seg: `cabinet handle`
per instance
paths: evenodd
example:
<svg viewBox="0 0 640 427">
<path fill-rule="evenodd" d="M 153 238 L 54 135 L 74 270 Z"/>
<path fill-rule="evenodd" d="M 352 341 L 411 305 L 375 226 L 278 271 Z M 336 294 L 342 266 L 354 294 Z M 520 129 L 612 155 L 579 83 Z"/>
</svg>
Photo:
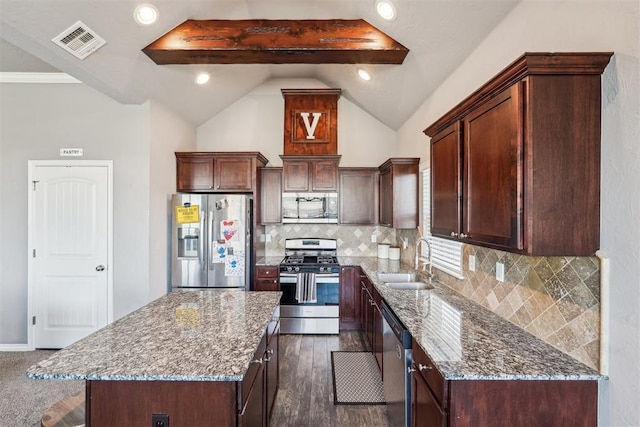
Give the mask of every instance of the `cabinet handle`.
<svg viewBox="0 0 640 427">
<path fill-rule="evenodd" d="M 458 237 L 458 233 L 452 231 L 451 233 L 451 237 Z"/>
<path fill-rule="evenodd" d="M 414 365 L 407 367 L 407 372 L 410 374 L 416 371 L 416 369 L 412 366 L 416 366 Z"/>
<path fill-rule="evenodd" d="M 262 358 L 258 359 L 254 359 L 253 361 L 252 359 L 250 363 L 253 364 L 260 364 L 264 363 L 264 359 Z"/>
<path fill-rule="evenodd" d="M 210 188 L 208 189 L 213 189 L 213 185 L 212 185 L 208 187 Z"/>
<path fill-rule="evenodd" d="M 464 233 L 460 233 L 459 237 L 462 239 L 469 237 L 470 237 L 470 236 Z"/>
<path fill-rule="evenodd" d="M 371 306 L 375 306 L 376 304 L 371 298 L 369 301 Z"/>
<path fill-rule="evenodd" d="M 272 358 L 271 355 L 273 355 L 274 351 L 273 349 L 270 349 L 266 351 L 266 355 L 269 355 L 263 358 L 264 360 L 264 362 L 270 362 Z"/>
<path fill-rule="evenodd" d="M 418 369 L 419 371 L 430 370 L 432 369 L 432 367 L 428 365 L 419 364 L 418 367 Z"/>
</svg>

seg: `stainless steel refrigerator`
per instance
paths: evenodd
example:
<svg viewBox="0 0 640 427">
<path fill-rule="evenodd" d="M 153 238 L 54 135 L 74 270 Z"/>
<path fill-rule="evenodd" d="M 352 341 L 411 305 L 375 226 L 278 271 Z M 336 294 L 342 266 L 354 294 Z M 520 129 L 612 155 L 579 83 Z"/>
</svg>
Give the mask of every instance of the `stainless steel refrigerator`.
<svg viewBox="0 0 640 427">
<path fill-rule="evenodd" d="M 171 278 L 173 288 L 242 288 L 249 290 L 251 281 L 252 233 L 252 198 L 246 195 L 230 194 L 189 194 L 184 193 L 172 195 L 172 247 Z"/>
</svg>

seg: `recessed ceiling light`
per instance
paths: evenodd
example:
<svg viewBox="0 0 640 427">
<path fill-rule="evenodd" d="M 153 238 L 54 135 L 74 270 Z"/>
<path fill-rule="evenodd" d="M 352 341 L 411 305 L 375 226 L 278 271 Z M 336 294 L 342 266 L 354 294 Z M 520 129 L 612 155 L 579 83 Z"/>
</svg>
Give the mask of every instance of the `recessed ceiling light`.
<svg viewBox="0 0 640 427">
<path fill-rule="evenodd" d="M 372 79 L 372 75 L 366 70 L 362 68 L 357 68 L 357 73 L 360 78 L 365 81 L 369 81 Z"/>
<path fill-rule="evenodd" d="M 147 4 L 142 4 L 136 7 L 134 11 L 134 20 L 141 25 L 145 25 L 145 26 L 154 24 L 158 20 L 159 14 L 158 9 L 154 5 L 146 3 Z"/>
<path fill-rule="evenodd" d="M 394 6 L 390 1 L 386 0 L 377 0 L 375 4 L 376 10 L 381 17 L 386 20 L 391 20 L 395 19 L 396 15 L 396 10 Z"/>
<path fill-rule="evenodd" d="M 205 72 L 202 72 L 197 75 L 195 79 L 196 84 L 202 85 L 206 83 L 210 80 L 210 74 Z"/>
</svg>

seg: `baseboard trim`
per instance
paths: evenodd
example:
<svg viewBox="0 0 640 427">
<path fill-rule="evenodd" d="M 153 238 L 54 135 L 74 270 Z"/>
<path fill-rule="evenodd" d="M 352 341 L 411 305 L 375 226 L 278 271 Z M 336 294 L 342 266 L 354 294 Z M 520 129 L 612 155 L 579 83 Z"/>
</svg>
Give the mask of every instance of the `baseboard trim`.
<svg viewBox="0 0 640 427">
<path fill-rule="evenodd" d="M 0 352 L 15 352 L 26 351 L 30 351 L 32 350 L 29 346 L 28 344 L 0 344 Z"/>
</svg>

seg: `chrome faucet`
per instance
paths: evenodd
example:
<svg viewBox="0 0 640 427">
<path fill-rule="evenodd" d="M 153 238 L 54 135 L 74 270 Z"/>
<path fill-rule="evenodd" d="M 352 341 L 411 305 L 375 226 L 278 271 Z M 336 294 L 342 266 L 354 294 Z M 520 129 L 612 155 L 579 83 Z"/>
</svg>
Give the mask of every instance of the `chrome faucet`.
<svg viewBox="0 0 640 427">
<path fill-rule="evenodd" d="M 424 267 L 428 266 L 428 272 L 427 272 L 429 280 L 433 279 L 434 275 L 432 272 L 432 247 L 430 243 L 427 238 L 422 237 L 417 239 L 416 243 L 415 256 L 415 264 L 414 266 L 416 270 L 420 269 L 421 262 L 423 265 L 422 269 L 424 270 Z M 421 252 L 421 243 L 426 244 L 428 249 L 428 254 L 426 258 L 420 256 Z"/>
</svg>

